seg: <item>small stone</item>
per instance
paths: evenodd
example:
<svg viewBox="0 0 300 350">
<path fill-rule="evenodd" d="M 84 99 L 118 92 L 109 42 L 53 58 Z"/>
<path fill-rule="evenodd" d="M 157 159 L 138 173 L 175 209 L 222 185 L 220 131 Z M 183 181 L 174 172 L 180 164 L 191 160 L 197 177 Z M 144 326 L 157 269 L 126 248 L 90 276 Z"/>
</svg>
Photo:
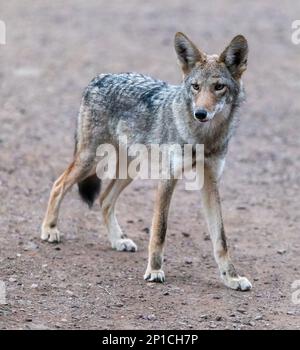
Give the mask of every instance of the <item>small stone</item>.
<svg viewBox="0 0 300 350">
<path fill-rule="evenodd" d="M 263 318 L 263 316 L 261 315 L 257 315 L 255 318 L 256 321 L 264 319 Z"/>
<path fill-rule="evenodd" d="M 115 304 L 116 307 L 123 307 L 124 305 L 124 304 L 120 302 L 120 303 Z"/>
<path fill-rule="evenodd" d="M 255 322 L 254 321 L 250 321 L 249 324 L 250 326 L 254 327 L 255 326 Z"/>
<path fill-rule="evenodd" d="M 202 319 L 208 319 L 208 315 L 204 314 L 199 317 Z"/>
<path fill-rule="evenodd" d="M 171 294 L 167 291 L 166 291 L 162 294 L 166 296 L 167 296 Z"/>
<path fill-rule="evenodd" d="M 147 227 L 146 227 L 142 229 L 142 232 L 146 232 L 144 233 L 148 234 L 150 233 L 150 229 Z"/>
<path fill-rule="evenodd" d="M 35 289 L 39 286 L 37 284 L 33 283 L 30 288 L 33 289 Z"/>
<path fill-rule="evenodd" d="M 241 320 L 237 319 L 234 319 L 233 322 L 237 324 L 241 324 Z"/>
<path fill-rule="evenodd" d="M 245 314 L 246 312 L 246 310 L 242 308 L 238 308 L 237 311 L 240 313 Z"/>
<path fill-rule="evenodd" d="M 188 258 L 185 259 L 185 264 L 190 265 L 193 263 L 192 259 Z"/>
<path fill-rule="evenodd" d="M 16 282 L 18 280 L 16 278 L 12 277 L 10 277 L 8 281 L 14 283 L 12 282 Z"/>
<path fill-rule="evenodd" d="M 222 317 L 221 316 L 217 316 L 216 319 L 216 321 L 219 321 L 217 322 L 222 321 Z"/>
<path fill-rule="evenodd" d="M 151 315 L 147 315 L 147 319 L 150 321 L 152 321 L 156 319 L 156 316 L 153 314 L 149 314 Z"/>
<path fill-rule="evenodd" d="M 282 255 L 286 253 L 286 249 L 280 249 L 276 251 L 278 252 L 277 253 L 281 255 Z"/>
<path fill-rule="evenodd" d="M 30 242 L 26 242 L 28 243 L 24 244 L 23 249 L 25 251 L 34 251 L 38 249 L 38 245 L 36 243 L 32 242 L 28 241 Z"/>
<path fill-rule="evenodd" d="M 288 310 L 287 315 L 295 316 L 296 315 L 294 311 L 289 311 Z"/>
<path fill-rule="evenodd" d="M 190 234 L 186 232 L 182 232 L 182 235 L 185 237 L 189 237 L 190 235 Z"/>
<path fill-rule="evenodd" d="M 204 241 L 209 241 L 210 239 L 210 235 L 208 234 L 204 234 L 204 238 L 203 236 Z"/>
<path fill-rule="evenodd" d="M 239 206 L 235 208 L 238 210 L 246 210 L 248 209 L 244 206 Z"/>
</svg>

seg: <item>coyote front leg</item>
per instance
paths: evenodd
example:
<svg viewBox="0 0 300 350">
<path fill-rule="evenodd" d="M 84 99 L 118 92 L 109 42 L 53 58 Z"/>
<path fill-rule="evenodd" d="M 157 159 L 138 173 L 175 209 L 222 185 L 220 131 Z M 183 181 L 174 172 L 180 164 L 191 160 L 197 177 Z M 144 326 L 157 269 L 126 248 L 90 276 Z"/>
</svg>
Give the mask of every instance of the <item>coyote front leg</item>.
<svg viewBox="0 0 300 350">
<path fill-rule="evenodd" d="M 224 281 L 225 285 L 232 289 L 245 291 L 250 289 L 253 287 L 246 277 L 241 277 L 237 274 L 229 255 L 223 223 L 221 209 L 221 205 L 218 188 L 218 179 L 221 168 L 221 162 L 213 162 L 205 165 L 204 184 L 202 191 L 202 195 L 204 210 L 214 250 L 214 255 L 220 271 L 222 280 Z"/>
<path fill-rule="evenodd" d="M 167 180 L 160 180 L 157 192 L 153 218 L 152 222 L 149 249 L 148 266 L 145 274 L 143 279 L 153 282 L 164 282 L 165 278 L 164 273 L 162 269 L 163 259 L 163 251 L 167 226 L 168 215 L 170 203 L 172 196 L 176 183 L 176 179 L 171 179 Z"/>
</svg>

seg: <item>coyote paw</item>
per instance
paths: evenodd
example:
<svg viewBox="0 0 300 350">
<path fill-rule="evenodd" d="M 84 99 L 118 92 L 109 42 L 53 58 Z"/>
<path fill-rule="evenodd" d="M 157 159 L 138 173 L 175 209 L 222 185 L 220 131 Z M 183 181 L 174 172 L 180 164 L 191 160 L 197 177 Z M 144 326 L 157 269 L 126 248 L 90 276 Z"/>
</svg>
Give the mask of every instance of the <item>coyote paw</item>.
<svg viewBox="0 0 300 350">
<path fill-rule="evenodd" d="M 144 280 L 148 281 L 149 282 L 157 282 L 161 283 L 165 282 L 165 275 L 163 271 L 161 270 L 153 270 L 149 272 L 147 270 L 144 276 Z"/>
<path fill-rule="evenodd" d="M 122 251 L 135 252 L 137 251 L 137 247 L 135 243 L 130 239 L 118 239 L 120 240 L 116 240 L 112 245 L 112 248 L 117 250 L 118 251 Z"/>
<path fill-rule="evenodd" d="M 48 242 L 52 243 L 56 242 L 56 243 L 60 242 L 60 234 L 59 230 L 55 227 L 52 228 L 48 227 L 42 227 L 41 239 L 45 241 L 47 240 Z"/>
<path fill-rule="evenodd" d="M 223 276 L 223 280 L 226 286 L 232 289 L 242 291 L 248 291 L 252 289 L 252 285 L 249 280 L 245 277 L 241 277 L 240 276 L 236 277 L 230 277 L 224 278 Z"/>
</svg>

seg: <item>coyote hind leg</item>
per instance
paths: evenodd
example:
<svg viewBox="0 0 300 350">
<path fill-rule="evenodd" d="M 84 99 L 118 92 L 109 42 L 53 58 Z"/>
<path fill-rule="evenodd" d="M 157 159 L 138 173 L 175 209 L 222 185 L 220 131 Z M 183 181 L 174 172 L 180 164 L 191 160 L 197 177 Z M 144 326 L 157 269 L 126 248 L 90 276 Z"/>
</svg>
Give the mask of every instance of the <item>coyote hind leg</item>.
<svg viewBox="0 0 300 350">
<path fill-rule="evenodd" d="M 93 162 L 91 161 L 84 161 L 78 156 L 68 167 L 58 179 L 54 183 L 51 191 L 47 209 L 43 222 L 41 232 L 41 240 L 47 240 L 50 242 L 60 242 L 60 233 L 57 227 L 57 223 L 60 205 L 65 195 L 71 188 L 74 184 L 84 179 L 90 174 Z"/>
<path fill-rule="evenodd" d="M 103 218 L 108 231 L 109 240 L 110 240 L 112 248 L 118 251 L 125 251 L 136 252 L 137 248 L 136 244 L 130 239 L 126 238 L 121 229 L 118 223 L 115 213 L 115 205 L 118 198 L 122 191 L 131 183 L 132 179 L 128 178 L 129 179 L 115 179 L 111 181 L 106 189 L 100 198 L 101 205 Z"/>
</svg>

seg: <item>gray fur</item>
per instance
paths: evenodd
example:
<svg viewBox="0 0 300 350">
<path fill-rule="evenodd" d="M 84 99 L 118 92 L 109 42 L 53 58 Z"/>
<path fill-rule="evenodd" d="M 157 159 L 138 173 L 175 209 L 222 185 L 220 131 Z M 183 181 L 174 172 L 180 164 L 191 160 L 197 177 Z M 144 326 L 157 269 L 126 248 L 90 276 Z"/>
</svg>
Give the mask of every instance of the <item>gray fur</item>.
<svg viewBox="0 0 300 350">
<path fill-rule="evenodd" d="M 240 102 L 242 94 L 242 89 L 230 76 L 225 67 L 223 72 L 220 71 L 220 78 L 227 83 L 230 88 L 228 95 L 229 114 L 223 119 L 218 128 L 212 128 L 208 131 L 206 126 L 194 119 L 190 94 L 190 84 L 192 80 L 206 81 L 210 73 L 209 69 L 201 70 L 197 69 L 183 81 L 181 85 L 176 86 L 137 73 L 105 74 L 100 75 L 93 79 L 84 92 L 81 109 L 79 116 L 76 139 L 78 143 L 77 148 L 82 144 L 89 143 L 94 151 L 101 143 L 108 143 L 117 144 L 119 137 L 123 135 L 127 136 L 130 144 L 134 143 L 151 144 L 174 143 L 183 145 L 187 143 L 194 144 L 204 144 L 206 153 L 226 153 L 227 145 L 232 134 L 235 118 L 235 111 Z"/>
<path fill-rule="evenodd" d="M 94 78 L 84 91 L 78 119 L 74 160 L 55 183 L 52 189 L 43 225 L 41 238 L 50 242 L 59 241 L 60 234 L 56 227 L 60 204 L 65 194 L 75 183 L 79 183 L 81 194 L 91 205 L 99 185 L 95 180 L 97 146 L 108 143 L 118 147 L 121 136 L 127 136 L 128 146 L 135 144 L 179 144 L 183 148 L 185 144 L 204 144 L 204 186 L 201 192 L 207 221 L 213 244 L 215 257 L 224 282 L 229 288 L 247 290 L 251 289 L 251 283 L 245 278 L 237 275 L 229 255 L 221 212 L 221 203 L 218 190 L 218 181 L 222 172 L 229 141 L 237 123 L 236 110 L 244 96 L 243 86 L 240 79 L 243 72 L 246 68 L 248 48 L 246 39 L 242 36 L 235 37 L 220 56 L 203 54 L 183 33 L 177 33 L 175 37 L 175 48 L 184 76 L 182 83 L 176 86 L 141 74 L 134 73 L 102 74 Z M 150 281 L 164 282 L 165 277 L 162 268 L 164 246 L 169 206 L 176 181 L 172 178 L 166 181 L 160 180 L 150 237 L 148 266 L 144 278 Z M 120 194 L 132 179 L 117 179 L 111 181 L 100 200 L 104 219 L 113 249 L 121 251 L 136 251 L 137 247 L 132 240 L 125 238 L 115 216 L 115 204 Z M 205 110 L 204 119 L 198 112 Z"/>
</svg>

